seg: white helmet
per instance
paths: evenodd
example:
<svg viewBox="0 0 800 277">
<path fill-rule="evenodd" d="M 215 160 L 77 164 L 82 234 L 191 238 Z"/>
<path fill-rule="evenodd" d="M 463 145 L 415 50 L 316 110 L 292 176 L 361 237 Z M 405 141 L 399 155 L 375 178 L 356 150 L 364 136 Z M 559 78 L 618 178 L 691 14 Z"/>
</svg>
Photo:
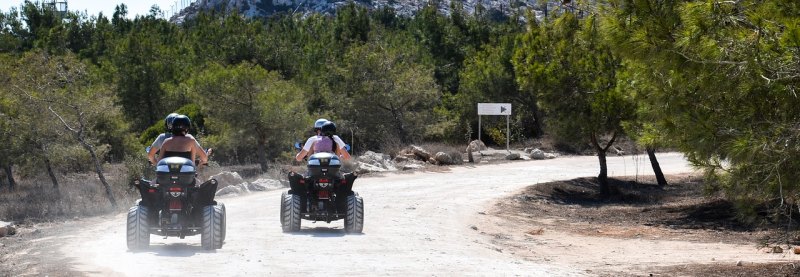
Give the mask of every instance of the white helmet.
<svg viewBox="0 0 800 277">
<path fill-rule="evenodd" d="M 323 118 L 319 118 L 321 119 L 316 120 L 314 124 L 314 129 L 317 130 L 321 129 L 322 125 L 323 125 L 328 122 L 328 120 Z"/>
</svg>

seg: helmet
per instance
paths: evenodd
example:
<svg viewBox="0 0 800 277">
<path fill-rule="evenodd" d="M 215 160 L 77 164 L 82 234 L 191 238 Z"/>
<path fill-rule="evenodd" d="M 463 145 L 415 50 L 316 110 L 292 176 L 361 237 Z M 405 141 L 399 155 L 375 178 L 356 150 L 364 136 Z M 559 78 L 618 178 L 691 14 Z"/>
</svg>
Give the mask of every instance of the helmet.
<svg viewBox="0 0 800 277">
<path fill-rule="evenodd" d="M 323 118 L 319 118 L 321 119 L 316 120 L 314 124 L 314 128 L 315 130 L 319 130 L 328 120 Z"/>
<path fill-rule="evenodd" d="M 180 114 L 174 113 L 170 113 L 165 119 L 165 126 L 167 131 L 171 131 L 172 127 L 172 121 L 175 120 L 173 119 L 179 115 Z"/>
<path fill-rule="evenodd" d="M 191 125 L 191 121 L 189 117 L 184 115 L 177 115 L 172 121 L 172 128 L 173 132 L 180 131 L 184 131 L 188 132 L 188 129 L 189 131 Z"/>
<path fill-rule="evenodd" d="M 336 127 L 335 123 L 331 121 L 327 121 L 321 126 L 320 130 L 321 130 L 323 134 L 328 135 L 334 135 L 336 132 Z"/>
</svg>

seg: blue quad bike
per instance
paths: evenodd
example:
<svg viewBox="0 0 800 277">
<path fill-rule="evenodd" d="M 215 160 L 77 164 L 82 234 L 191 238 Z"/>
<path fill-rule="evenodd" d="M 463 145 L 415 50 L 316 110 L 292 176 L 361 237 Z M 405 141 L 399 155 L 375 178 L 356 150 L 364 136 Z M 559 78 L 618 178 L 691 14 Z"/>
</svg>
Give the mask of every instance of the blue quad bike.
<svg viewBox="0 0 800 277">
<path fill-rule="evenodd" d="M 187 236 L 201 235 L 201 247 L 206 250 L 220 249 L 225 239 L 226 233 L 226 210 L 224 204 L 214 201 L 217 184 L 216 179 L 211 179 L 196 187 L 196 164 L 191 160 L 179 157 L 169 157 L 159 161 L 156 166 L 154 182 L 143 179 L 136 180 L 132 183 L 140 192 L 141 198 L 127 213 L 127 247 L 131 250 L 143 250 L 149 247 L 151 234 L 159 235 L 165 237 L 179 237 L 183 239 Z"/>
<path fill-rule="evenodd" d="M 293 172 L 289 173 L 290 190 L 282 194 L 280 210 L 280 220 L 283 232 L 295 232 L 300 230 L 302 219 L 314 221 L 324 221 L 328 223 L 337 220 L 344 220 L 344 229 L 346 233 L 359 233 L 363 232 L 364 216 L 364 207 L 363 200 L 357 193 L 352 190 L 353 183 L 357 176 L 352 173 L 340 174 L 341 161 L 336 155 L 329 153 L 317 153 L 310 156 L 307 162 L 308 173 L 304 175 Z"/>
</svg>

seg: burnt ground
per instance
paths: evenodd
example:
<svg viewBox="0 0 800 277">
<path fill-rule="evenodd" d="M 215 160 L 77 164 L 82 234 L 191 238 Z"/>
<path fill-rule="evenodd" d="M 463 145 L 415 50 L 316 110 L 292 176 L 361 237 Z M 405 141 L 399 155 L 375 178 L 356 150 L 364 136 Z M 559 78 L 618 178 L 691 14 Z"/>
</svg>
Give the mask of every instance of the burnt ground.
<svg viewBox="0 0 800 277">
<path fill-rule="evenodd" d="M 497 202 L 489 214 L 506 221 L 526 221 L 525 233 L 531 237 L 547 232 L 574 234 L 583 237 L 604 237 L 629 240 L 634 244 L 636 240 L 685 241 L 703 243 L 716 243 L 720 242 L 750 245 L 766 253 L 781 251 L 772 249 L 777 246 L 787 255 L 793 255 L 793 248 L 797 243 L 796 231 L 787 232 L 785 224 L 754 224 L 742 222 L 736 215 L 734 204 L 717 195 L 706 195 L 701 176 L 687 175 L 666 176 L 670 184 L 663 189 L 657 186 L 654 177 L 635 177 L 609 178 L 612 194 L 606 198 L 601 195 L 597 178 L 584 178 L 533 185 L 510 197 Z M 643 271 L 631 271 L 597 270 L 593 274 L 612 276 L 800 276 L 800 261 L 776 263 L 747 263 L 739 265 L 728 263 L 693 264 L 650 267 Z M 513 246 L 513 242 L 506 241 L 500 242 L 495 241 L 496 245 Z"/>
</svg>

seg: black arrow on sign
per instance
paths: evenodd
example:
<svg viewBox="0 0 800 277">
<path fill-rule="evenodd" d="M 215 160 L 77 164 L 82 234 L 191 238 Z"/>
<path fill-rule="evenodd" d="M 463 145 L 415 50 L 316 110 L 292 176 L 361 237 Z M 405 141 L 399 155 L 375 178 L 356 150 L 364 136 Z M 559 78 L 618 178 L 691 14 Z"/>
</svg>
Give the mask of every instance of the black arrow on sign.
<svg viewBox="0 0 800 277">
<path fill-rule="evenodd" d="M 500 109 L 501 113 L 504 113 L 506 110 L 505 106 L 501 106 Z"/>
</svg>

